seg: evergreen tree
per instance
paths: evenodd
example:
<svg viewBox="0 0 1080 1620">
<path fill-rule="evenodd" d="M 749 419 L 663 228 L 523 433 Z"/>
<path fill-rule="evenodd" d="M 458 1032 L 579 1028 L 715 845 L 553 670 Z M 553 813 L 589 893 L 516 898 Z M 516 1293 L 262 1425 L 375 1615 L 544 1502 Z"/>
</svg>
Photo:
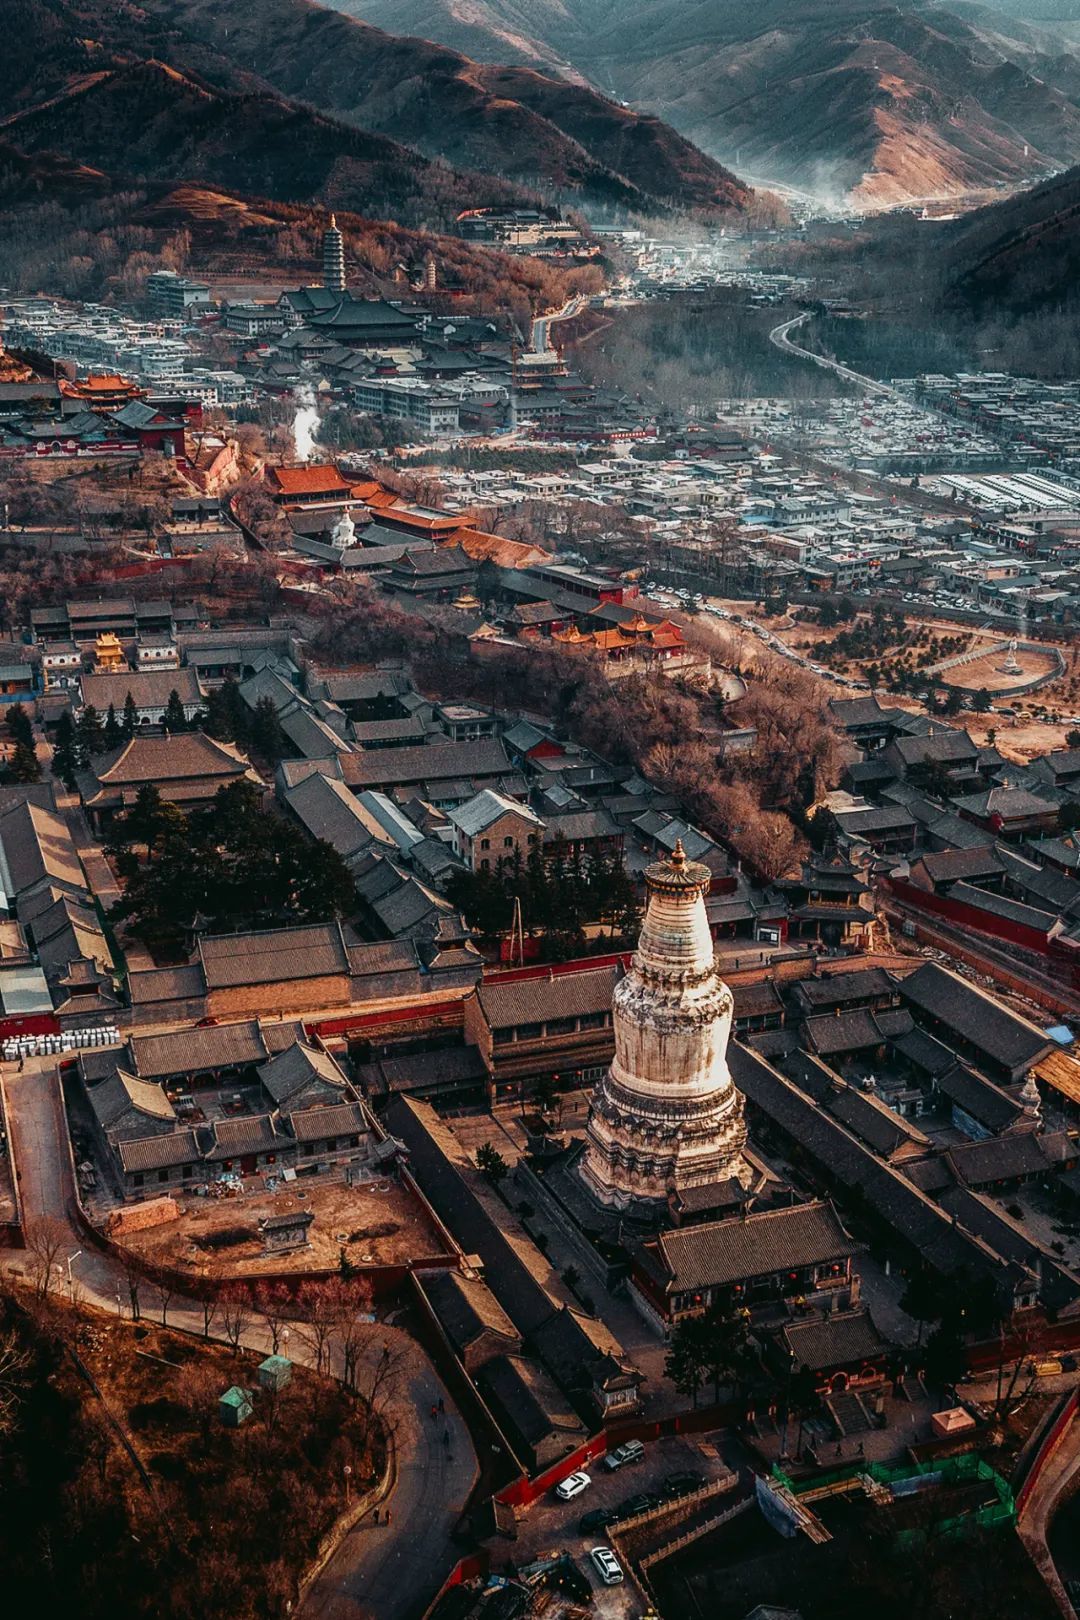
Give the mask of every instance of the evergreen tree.
<svg viewBox="0 0 1080 1620">
<path fill-rule="evenodd" d="M 129 689 L 126 695 L 121 726 L 123 738 L 128 741 L 135 735 L 138 723 L 137 707 L 132 693 Z"/>
<path fill-rule="evenodd" d="M 76 743 L 81 762 L 85 764 L 93 756 L 101 754 L 105 750 L 104 727 L 99 713 L 93 705 L 86 705 L 76 724 Z"/>
<path fill-rule="evenodd" d="M 33 746 L 19 739 L 15 745 L 8 766 L 11 781 L 21 783 L 30 783 L 40 780 L 40 766 Z"/>
<path fill-rule="evenodd" d="M 32 725 L 29 715 L 22 704 L 13 704 L 7 708 L 5 715 L 6 726 L 16 744 L 21 743 L 32 749 L 34 745 Z"/>
<path fill-rule="evenodd" d="M 61 780 L 69 791 L 73 791 L 75 784 L 75 773 L 78 766 L 74 723 L 70 711 L 66 709 L 61 713 L 56 730 L 53 754 L 53 771 Z"/>
<path fill-rule="evenodd" d="M 123 733 L 117 717 L 114 704 L 110 702 L 104 726 L 104 740 L 107 751 L 117 748 L 123 742 Z"/>
<path fill-rule="evenodd" d="M 707 1337 L 702 1317 L 687 1317 L 677 1322 L 672 1331 L 664 1365 L 664 1373 L 679 1393 L 690 1396 L 696 1410 L 699 1392 L 706 1378 L 708 1363 Z"/>
<path fill-rule="evenodd" d="M 251 719 L 249 734 L 251 745 L 268 762 L 275 763 L 282 757 L 284 742 L 280 719 L 272 699 L 267 696 L 259 699 Z"/>
<path fill-rule="evenodd" d="M 187 721 L 183 704 L 177 690 L 173 688 L 170 692 L 163 715 L 162 725 L 168 734 L 177 734 L 187 730 Z"/>
</svg>

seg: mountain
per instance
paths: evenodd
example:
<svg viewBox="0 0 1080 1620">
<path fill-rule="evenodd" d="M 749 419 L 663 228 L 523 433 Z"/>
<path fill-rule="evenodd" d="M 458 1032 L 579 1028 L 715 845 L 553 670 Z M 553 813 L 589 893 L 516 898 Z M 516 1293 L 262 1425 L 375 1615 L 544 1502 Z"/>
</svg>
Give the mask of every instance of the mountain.
<svg viewBox="0 0 1080 1620">
<path fill-rule="evenodd" d="M 507 202 L 523 201 L 528 194 L 504 181 L 464 177 L 390 140 L 320 116 L 271 94 L 223 92 L 152 59 L 94 74 L 73 89 L 8 118 L 0 129 L 2 137 L 25 154 L 61 153 L 121 179 L 201 181 L 239 193 L 286 202 L 315 202 L 379 218 L 398 218 L 408 224 L 451 223 L 456 213 L 480 196 Z"/>
<path fill-rule="evenodd" d="M 401 38 L 305 0 L 232 0 L 227 9 L 216 0 L 146 0 L 146 10 L 155 21 L 243 66 L 280 92 L 344 121 L 409 144 L 430 157 L 513 180 L 546 193 L 645 212 L 671 208 L 707 212 L 745 207 L 751 194 L 730 173 L 657 118 L 636 113 L 586 87 L 514 66 L 482 66 L 459 53 L 418 38 Z"/>
<path fill-rule="evenodd" d="M 573 73 L 670 123 L 708 153 L 765 182 L 783 182 L 876 205 L 1014 184 L 1080 160 L 1080 92 L 1059 42 L 1022 38 L 1013 23 L 995 29 L 995 11 L 987 5 L 970 17 L 924 0 L 683 0 L 541 0 L 527 6 L 520 0 L 334 0 L 341 8 L 376 24 L 422 32 L 486 60 L 505 60 L 508 50 L 535 68 Z"/>
<path fill-rule="evenodd" d="M 1080 173 L 1080 166 L 1017 196 L 971 214 L 949 225 L 939 246 L 945 266 L 949 298 L 954 306 L 1011 319 L 1071 308 L 1074 318 L 1080 313 Z"/>
</svg>

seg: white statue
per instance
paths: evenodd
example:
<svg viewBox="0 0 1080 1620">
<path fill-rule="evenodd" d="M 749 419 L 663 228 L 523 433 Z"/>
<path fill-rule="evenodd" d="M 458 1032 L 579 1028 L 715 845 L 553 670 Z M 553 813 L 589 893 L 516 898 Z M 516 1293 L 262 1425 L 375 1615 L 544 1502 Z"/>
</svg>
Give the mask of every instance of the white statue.
<svg viewBox="0 0 1080 1620">
<path fill-rule="evenodd" d="M 356 527 L 351 515 L 351 508 L 347 507 L 342 515 L 334 525 L 331 535 L 331 543 L 335 548 L 343 551 L 351 548 L 355 542 Z"/>
</svg>

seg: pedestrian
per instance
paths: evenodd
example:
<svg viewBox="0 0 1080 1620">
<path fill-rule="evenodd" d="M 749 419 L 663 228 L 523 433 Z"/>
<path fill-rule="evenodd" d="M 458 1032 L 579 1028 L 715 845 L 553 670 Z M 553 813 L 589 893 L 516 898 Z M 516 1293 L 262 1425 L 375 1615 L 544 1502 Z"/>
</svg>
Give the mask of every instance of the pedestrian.
<svg viewBox="0 0 1080 1620">
<path fill-rule="evenodd" d="M 387 1526 L 390 1524 L 391 1518 L 391 1510 L 387 1508 L 384 1515 L 384 1521 Z"/>
<path fill-rule="evenodd" d="M 443 1431 L 443 1446 L 448 1449 L 450 1444 L 450 1437 L 448 1428 Z"/>
<path fill-rule="evenodd" d="M 438 1408 L 436 1404 L 432 1404 L 430 1411 L 430 1414 L 433 1421 L 437 1420 L 438 1412 Z"/>
<path fill-rule="evenodd" d="M 437 1403 L 437 1409 L 440 1416 L 445 1416 L 445 1407 L 444 1398 L 440 1396 Z"/>
<path fill-rule="evenodd" d="M 377 1526 L 379 1523 L 379 1509 L 376 1505 L 373 1515 L 374 1519 L 374 1522 Z"/>
</svg>

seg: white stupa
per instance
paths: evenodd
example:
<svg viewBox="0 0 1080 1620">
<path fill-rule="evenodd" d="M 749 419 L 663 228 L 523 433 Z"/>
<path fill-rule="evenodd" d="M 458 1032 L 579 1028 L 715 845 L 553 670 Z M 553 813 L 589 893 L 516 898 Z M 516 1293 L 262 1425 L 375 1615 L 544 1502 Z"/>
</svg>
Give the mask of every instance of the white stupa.
<svg viewBox="0 0 1080 1620">
<path fill-rule="evenodd" d="M 347 507 L 335 524 L 331 532 L 331 543 L 337 549 L 344 551 L 350 549 L 355 543 L 356 527 L 351 515 L 351 509 Z"/>
<path fill-rule="evenodd" d="M 670 1192 L 734 1177 L 746 1181 L 751 1173 L 743 1155 L 746 1139 L 743 1098 L 732 1082 L 726 1056 L 733 1011 L 732 993 L 717 974 L 704 900 L 712 876 L 707 867 L 688 860 L 679 841 L 671 857 L 647 868 L 648 907 L 631 968 L 615 989 L 613 1004 L 615 1054 L 609 1070 L 595 1089 L 589 1112 L 586 1149 L 578 1171 L 593 1196 L 613 1209 L 665 1201 Z"/>
</svg>

